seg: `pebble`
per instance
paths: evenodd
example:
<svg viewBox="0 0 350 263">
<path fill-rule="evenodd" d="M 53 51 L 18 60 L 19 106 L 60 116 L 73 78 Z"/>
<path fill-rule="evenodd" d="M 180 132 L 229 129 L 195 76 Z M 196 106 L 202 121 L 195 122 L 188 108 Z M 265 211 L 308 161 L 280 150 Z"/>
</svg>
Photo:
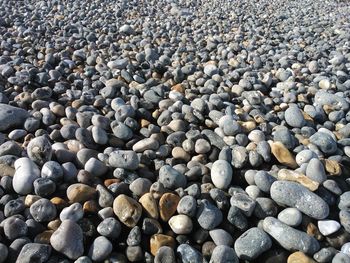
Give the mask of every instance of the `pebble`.
<svg viewBox="0 0 350 263">
<path fill-rule="evenodd" d="M 0 118 L 0 131 L 5 131 L 11 128 L 14 128 L 22 126 L 27 118 L 29 117 L 29 113 L 26 110 L 16 107 L 1 103 L 0 104 L 0 113 L 1 111 Z M 16 118 L 12 117 L 16 115 Z"/>
<path fill-rule="evenodd" d="M 291 254 L 288 258 L 287 263 L 315 263 L 315 261 L 311 258 L 306 255 L 302 252 L 298 251 Z"/>
<path fill-rule="evenodd" d="M 285 112 L 285 119 L 288 125 L 294 128 L 300 128 L 304 126 L 305 124 L 305 120 L 303 115 L 300 109 L 295 105 L 290 105 L 288 109 Z"/>
<path fill-rule="evenodd" d="M 156 263 L 176 263 L 176 259 L 175 254 L 173 249 L 167 246 L 164 246 L 159 248 L 155 256 L 154 261 Z"/>
<path fill-rule="evenodd" d="M 350 256 L 344 253 L 340 253 L 342 252 L 338 253 L 333 257 L 332 262 L 333 263 L 349 263 L 350 261 Z"/>
<path fill-rule="evenodd" d="M 320 245 L 316 239 L 301 231 L 293 228 L 283 223 L 277 219 L 272 217 L 266 217 L 263 222 L 263 228 L 265 232 L 266 232 L 273 238 L 277 241 L 277 243 L 287 250 L 289 251 L 298 250 L 303 252 L 307 254 L 312 254 L 319 250 Z"/>
<path fill-rule="evenodd" d="M 300 225 L 302 221 L 302 214 L 298 209 L 294 208 L 285 208 L 285 209 L 281 211 L 278 215 L 278 220 L 292 227 L 296 227 Z"/>
<path fill-rule="evenodd" d="M 121 232 L 121 225 L 119 222 L 119 221 L 112 217 L 108 217 L 104 219 L 103 220 L 97 227 L 97 232 L 101 235 L 106 237 L 112 240 L 118 238 Z"/>
<path fill-rule="evenodd" d="M 196 214 L 197 220 L 199 224 L 202 228 L 207 230 L 211 230 L 217 227 L 222 222 L 223 218 L 222 212 L 215 206 L 210 203 L 206 200 L 203 200 L 199 206 Z"/>
<path fill-rule="evenodd" d="M 135 170 L 138 168 L 139 164 L 139 160 L 135 151 L 128 151 L 118 150 L 110 153 L 108 163 L 113 167 L 117 168 L 121 168 L 129 170 Z"/>
<path fill-rule="evenodd" d="M 50 200 L 43 198 L 35 202 L 30 206 L 30 213 L 33 218 L 38 222 L 48 222 L 52 220 L 56 217 L 57 211 L 56 207 L 55 206 Z"/>
<path fill-rule="evenodd" d="M 59 216 L 61 221 L 67 220 L 71 220 L 75 222 L 80 221 L 78 220 L 82 219 L 84 214 L 82 205 L 79 203 L 75 203 L 67 207 L 65 207 L 61 212 Z"/>
<path fill-rule="evenodd" d="M 177 195 L 170 193 L 166 193 L 162 195 L 159 201 L 159 213 L 162 220 L 166 222 L 170 219 L 170 217 L 174 215 L 177 209 L 178 204 L 180 200 L 180 197 Z"/>
<path fill-rule="evenodd" d="M 215 229 L 208 232 L 212 240 L 214 241 L 215 245 L 220 246 L 220 245 L 231 246 L 233 245 L 233 239 L 230 234 L 226 231 L 222 229 Z"/>
<path fill-rule="evenodd" d="M 168 223 L 170 227 L 175 234 L 179 234 L 183 235 L 191 233 L 193 228 L 192 220 L 186 215 L 174 215 L 176 216 L 172 216 L 169 220 Z"/>
<path fill-rule="evenodd" d="M 177 247 L 177 253 L 179 254 L 179 258 L 183 263 L 198 262 L 202 262 L 203 259 L 201 253 L 189 245 L 187 244 L 182 244 Z"/>
<path fill-rule="evenodd" d="M 141 216 L 142 212 L 142 208 L 140 204 L 132 198 L 123 194 L 121 195 L 120 195 L 114 200 L 113 205 L 113 211 L 120 221 L 128 227 L 134 227 L 138 222 Z"/>
<path fill-rule="evenodd" d="M 231 247 L 224 245 L 217 245 L 212 252 L 211 258 L 209 262 L 212 263 L 228 262 L 237 263 L 239 262 L 239 260 L 235 252 Z"/>
<path fill-rule="evenodd" d="M 51 246 L 44 244 L 32 243 L 28 243 L 23 246 L 19 254 L 16 262 L 21 263 L 25 263 L 38 262 L 42 263 L 47 261 L 49 259 L 51 252 Z"/>
<path fill-rule="evenodd" d="M 150 247 L 152 255 L 157 255 L 162 247 L 168 247 L 172 249 L 172 251 L 175 247 L 175 241 L 173 237 L 167 235 L 161 234 L 155 234 L 151 236 L 150 241 Z"/>
<path fill-rule="evenodd" d="M 165 165 L 160 168 L 159 173 L 159 182 L 162 183 L 165 188 L 171 189 L 173 190 L 180 187 L 185 187 L 187 183 L 187 180 L 185 176 L 181 173 L 169 165 Z"/>
<path fill-rule="evenodd" d="M 218 160 L 213 163 L 211 170 L 211 179 L 213 183 L 217 188 L 222 189 L 226 189 L 230 184 L 232 179 L 233 171 L 231 166 L 227 161 L 223 160 Z"/>
<path fill-rule="evenodd" d="M 143 194 L 139 200 L 139 202 L 142 206 L 148 216 L 155 219 L 158 219 L 159 215 L 158 206 L 156 201 L 151 193 L 145 193 L 144 196 Z"/>
<path fill-rule="evenodd" d="M 67 189 L 66 192 L 68 199 L 72 202 L 85 202 L 85 201 L 93 199 L 94 195 L 95 197 L 96 190 L 93 188 L 87 185 L 79 183 L 78 183 L 70 185 Z"/>
<path fill-rule="evenodd" d="M 89 250 L 88 254 L 90 258 L 94 261 L 98 261 L 96 262 L 102 261 L 108 257 L 112 251 L 113 247 L 112 243 L 105 237 L 103 236 L 98 236 L 93 242 Z"/>
<path fill-rule="evenodd" d="M 24 157 L 23 157 L 16 160 L 14 166 L 16 171 L 13 177 L 13 182 L 12 180 L 13 188 L 16 193 L 24 195 L 29 194 L 33 191 L 34 186 L 33 185 L 34 181 L 40 177 L 40 171 L 36 164 L 28 158 Z"/>
<path fill-rule="evenodd" d="M 67 257 L 72 260 L 76 259 L 83 255 L 84 251 L 83 240 L 83 232 L 78 224 L 71 220 L 64 220 L 56 231 L 54 232 L 50 238 L 50 243 L 53 248 Z"/>
<path fill-rule="evenodd" d="M 234 248 L 237 254 L 240 259 L 249 260 L 253 260 L 261 254 L 266 251 L 270 249 L 272 245 L 272 242 L 270 238 L 264 231 L 260 229 L 255 227 L 250 229 L 245 232 L 235 241 Z"/>
<path fill-rule="evenodd" d="M 341 225 L 337 221 L 333 220 L 321 220 L 319 221 L 318 222 L 318 228 L 322 235 L 327 236 L 332 234 L 336 232 L 340 229 Z"/>
<path fill-rule="evenodd" d="M 329 213 L 329 207 L 327 203 L 320 197 L 309 190 L 305 187 L 299 184 L 294 182 L 282 181 L 277 181 L 272 184 L 271 189 L 271 198 L 276 202 L 287 206 L 294 207 L 312 218 L 319 219 L 323 219 L 327 217 Z"/>
<path fill-rule="evenodd" d="M 27 151 L 28 155 L 29 158 L 36 163 L 41 166 L 46 162 L 51 160 L 52 154 L 52 147 L 50 142 L 47 138 L 46 136 L 40 136 L 32 139 L 29 143 L 27 147 Z"/>
</svg>

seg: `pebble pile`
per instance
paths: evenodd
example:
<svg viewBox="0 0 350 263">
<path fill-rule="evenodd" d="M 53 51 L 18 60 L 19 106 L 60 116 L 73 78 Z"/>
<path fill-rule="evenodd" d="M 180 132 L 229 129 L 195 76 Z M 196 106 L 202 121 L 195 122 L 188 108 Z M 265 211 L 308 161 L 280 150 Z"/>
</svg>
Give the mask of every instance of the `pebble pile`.
<svg viewBox="0 0 350 263">
<path fill-rule="evenodd" d="M 263 262 L 272 263 L 350 263 L 350 6 L 348 1 L 322 0 L 260 0 L 30 0 L 26 1 L 0 0 L 0 263 L 89 263 L 93 262 L 216 263 Z"/>
</svg>

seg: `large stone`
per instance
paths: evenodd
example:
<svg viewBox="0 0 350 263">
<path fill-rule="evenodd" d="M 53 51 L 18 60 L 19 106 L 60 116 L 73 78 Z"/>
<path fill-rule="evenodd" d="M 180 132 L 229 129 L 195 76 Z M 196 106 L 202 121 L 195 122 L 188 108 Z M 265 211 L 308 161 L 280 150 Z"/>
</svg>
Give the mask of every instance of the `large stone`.
<svg viewBox="0 0 350 263">
<path fill-rule="evenodd" d="M 64 220 L 56 231 L 52 235 L 50 239 L 51 246 L 57 251 L 63 254 L 70 259 L 76 259 L 80 257 L 84 253 L 83 238 L 83 232 L 78 224 L 71 220 Z"/>
<path fill-rule="evenodd" d="M 23 126 L 23 125 L 25 121 L 29 116 L 29 114 L 26 110 L 12 106 L 6 104 L 0 103 L 0 131 L 4 131 L 9 129 L 12 128 L 19 127 Z"/>
<path fill-rule="evenodd" d="M 142 212 L 142 208 L 140 204 L 132 198 L 127 196 L 123 194 L 121 194 L 114 200 L 113 207 L 114 212 L 122 223 L 131 228 L 135 226 L 138 222 L 141 216 Z"/>
</svg>

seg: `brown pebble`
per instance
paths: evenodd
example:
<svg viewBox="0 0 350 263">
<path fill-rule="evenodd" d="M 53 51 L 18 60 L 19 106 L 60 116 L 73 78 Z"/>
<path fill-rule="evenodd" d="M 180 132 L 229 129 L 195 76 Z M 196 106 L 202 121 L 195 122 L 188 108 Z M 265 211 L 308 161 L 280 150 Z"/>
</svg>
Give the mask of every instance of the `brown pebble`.
<svg viewBox="0 0 350 263">
<path fill-rule="evenodd" d="M 321 234 L 316 225 L 310 222 L 310 223 L 307 224 L 306 231 L 307 234 L 314 237 L 318 240 L 322 240 L 323 238 L 322 234 Z"/>
<path fill-rule="evenodd" d="M 54 230 L 47 230 L 35 236 L 34 241 L 34 243 L 49 244 L 50 244 L 50 239 L 52 235 L 54 232 Z"/>
<path fill-rule="evenodd" d="M 114 179 L 106 179 L 104 182 L 105 187 L 107 187 L 112 184 L 117 183 L 121 182 L 119 181 L 121 180 L 114 178 L 116 179 L 112 178 Z"/>
<path fill-rule="evenodd" d="M 154 198 L 151 193 L 145 193 L 139 200 L 139 202 L 142 206 L 148 216 L 155 219 L 158 219 L 159 215 L 157 204 L 156 200 Z"/>
<path fill-rule="evenodd" d="M 97 201 L 93 200 L 91 200 L 84 202 L 83 207 L 84 214 L 85 213 L 95 214 L 98 213 L 99 209 L 99 207 Z"/>
<path fill-rule="evenodd" d="M 324 162 L 324 164 L 326 172 L 333 176 L 336 176 L 341 175 L 342 171 L 340 164 L 337 161 L 333 160 L 325 159 Z"/>
<path fill-rule="evenodd" d="M 214 249 L 216 246 L 214 242 L 212 241 L 205 241 L 207 242 L 203 243 L 202 248 L 202 253 L 204 257 L 210 258 Z"/>
<path fill-rule="evenodd" d="M 64 208 L 68 205 L 66 201 L 63 199 L 59 197 L 53 197 L 50 201 L 55 205 L 58 210 L 60 210 Z"/>
<path fill-rule="evenodd" d="M 270 141 L 270 145 L 272 154 L 273 154 L 280 163 L 285 165 L 289 167 L 294 169 L 298 167 L 297 162 L 296 164 L 295 158 L 285 146 L 280 142 L 279 141 L 275 142 Z"/>
<path fill-rule="evenodd" d="M 154 255 L 155 256 L 159 248 L 163 246 L 167 246 L 173 248 L 174 250 L 175 246 L 175 241 L 173 237 L 167 235 L 161 234 L 155 234 L 151 236 L 150 241 L 150 248 L 152 255 Z"/>
<path fill-rule="evenodd" d="M 113 210 L 116 215 L 122 223 L 123 223 L 130 228 L 135 226 L 138 222 L 142 214 L 142 208 L 140 204 L 132 198 L 127 196 L 123 194 L 121 194 L 114 200 L 113 205 Z"/>
<path fill-rule="evenodd" d="M 85 201 L 93 199 L 95 196 L 96 190 L 93 188 L 87 185 L 81 183 L 77 183 L 69 186 L 66 191 L 68 199 L 72 202 L 85 202 Z"/>
<path fill-rule="evenodd" d="M 160 199 L 159 204 L 160 216 L 163 221 L 168 221 L 172 215 L 176 212 L 177 206 L 180 200 L 180 197 L 177 195 L 170 193 L 164 193 Z"/>
<path fill-rule="evenodd" d="M 298 251 L 293 253 L 288 257 L 287 263 L 317 263 L 313 259 L 304 254 L 303 252 Z"/>
</svg>

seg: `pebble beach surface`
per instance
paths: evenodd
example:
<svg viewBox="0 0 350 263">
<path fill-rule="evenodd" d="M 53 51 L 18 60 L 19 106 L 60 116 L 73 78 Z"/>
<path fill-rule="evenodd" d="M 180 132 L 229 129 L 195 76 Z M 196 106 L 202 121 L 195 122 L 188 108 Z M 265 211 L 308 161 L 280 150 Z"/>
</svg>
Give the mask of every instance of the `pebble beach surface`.
<svg viewBox="0 0 350 263">
<path fill-rule="evenodd" d="M 348 1 L 318 0 L 273 1 L 231 0 L 65 0 L 29 1 L 0 0 L 0 263 L 86 263 L 97 262 L 124 263 L 128 262 L 167 263 L 254 263 L 350 263 L 350 6 Z"/>
</svg>

